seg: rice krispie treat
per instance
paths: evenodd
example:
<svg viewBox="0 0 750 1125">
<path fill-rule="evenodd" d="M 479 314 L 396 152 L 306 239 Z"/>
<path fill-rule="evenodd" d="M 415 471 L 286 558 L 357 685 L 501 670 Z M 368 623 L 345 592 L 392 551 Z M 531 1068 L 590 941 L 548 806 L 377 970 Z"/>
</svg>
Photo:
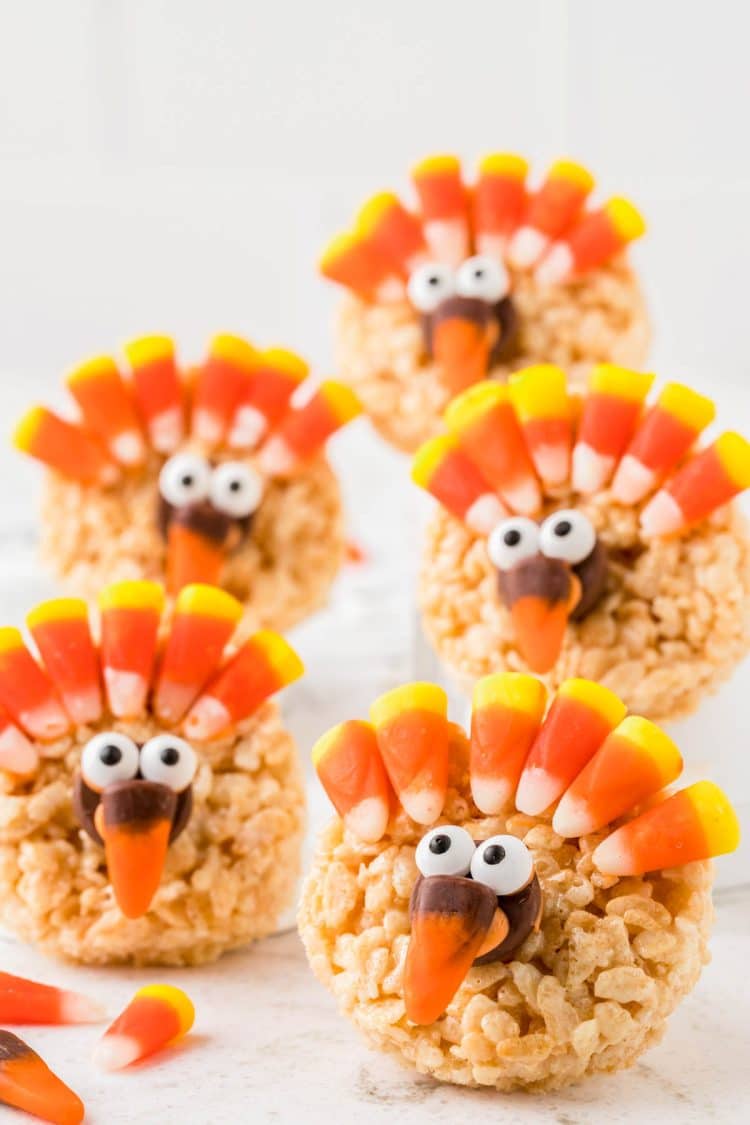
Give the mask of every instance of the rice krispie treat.
<svg viewBox="0 0 750 1125">
<path fill-rule="evenodd" d="M 650 334 L 642 291 L 625 255 L 626 245 L 644 233 L 644 221 L 630 202 L 619 197 L 589 208 L 587 201 L 595 183 L 588 170 L 568 160 L 557 161 L 537 187 L 527 185 L 528 162 L 513 154 L 492 154 L 481 161 L 475 184 L 465 185 L 457 158 L 434 156 L 419 163 L 411 173 L 419 204 L 411 213 L 393 193 L 378 193 L 363 206 L 351 230 L 335 238 L 321 258 L 321 273 L 348 289 L 337 324 L 337 358 L 342 377 L 352 384 L 376 427 L 390 443 L 410 453 L 439 430 L 442 412 L 452 396 L 488 376 L 504 382 L 511 371 L 544 361 L 559 364 L 575 378 L 592 363 L 604 360 L 635 367 L 645 362 Z"/>
<path fill-rule="evenodd" d="M 707 944 L 712 917 L 710 857 L 736 849 L 740 829 L 729 801 L 713 783 L 703 780 L 669 796 L 665 790 L 682 772 L 680 753 L 664 732 L 646 719 L 630 714 L 615 694 L 591 681 L 570 679 L 553 698 L 543 722 L 547 691 L 536 677 L 504 672 L 482 679 L 475 689 L 470 739 L 447 721 L 445 693 L 433 684 L 412 684 L 393 690 L 373 704 L 370 723 L 354 720 L 340 724 L 317 744 L 312 754 L 321 780 L 339 815 L 322 833 L 303 894 L 298 923 L 312 969 L 372 1045 L 442 1081 L 507 1090 L 560 1088 L 589 1074 L 623 1069 L 662 1036 L 668 1015 L 695 984 L 708 957 Z"/>
<path fill-rule="evenodd" d="M 458 396 L 445 411 L 446 432 L 424 444 L 413 460 L 413 478 L 443 505 L 429 525 L 421 569 L 419 597 L 425 630 L 441 659 L 466 689 L 494 669 L 540 672 L 552 689 L 572 675 L 596 679 L 619 694 L 636 711 L 664 721 L 692 712 L 703 695 L 725 680 L 750 647 L 750 542 L 744 520 L 729 501 L 750 483 L 750 445 L 736 433 L 724 433 L 696 453 L 695 442 L 714 416 L 714 404 L 685 385 L 667 384 L 650 408 L 644 404 L 654 377 L 607 364 L 594 367 L 585 395 L 571 394 L 562 369 L 543 365 L 515 374 L 509 386 L 484 382 Z"/>
<path fill-rule="evenodd" d="M 189 585 L 180 592 L 169 620 L 162 620 L 164 591 L 152 582 L 116 583 L 100 592 L 98 641 L 94 641 L 84 601 L 66 598 L 40 604 L 26 617 L 38 655 L 32 655 L 18 629 L 0 629 L 0 924 L 48 953 L 91 964 L 199 964 L 273 931 L 294 897 L 304 825 L 304 787 L 295 747 L 269 697 L 301 674 L 300 660 L 279 634 L 263 629 L 239 644 L 231 640 L 243 611 L 240 602 L 213 586 Z"/>
<path fill-rule="evenodd" d="M 213 339 L 207 359 L 198 369 L 179 371 L 172 341 L 159 336 L 136 340 L 125 348 L 131 369 L 127 379 L 110 356 L 89 361 L 67 376 L 81 418 L 72 424 L 43 407 L 33 407 L 17 427 L 15 445 L 49 466 L 41 523 L 43 558 L 73 593 L 92 598 L 104 582 L 121 579 L 163 580 L 172 595 L 192 581 L 220 585 L 241 600 L 255 623 L 287 629 L 323 605 L 346 553 L 339 486 L 322 450 L 327 438 L 361 410 L 350 388 L 328 380 L 315 389 L 306 381 L 308 366 L 296 355 L 278 348 L 260 352 L 238 337 L 223 335 Z"/>
</svg>

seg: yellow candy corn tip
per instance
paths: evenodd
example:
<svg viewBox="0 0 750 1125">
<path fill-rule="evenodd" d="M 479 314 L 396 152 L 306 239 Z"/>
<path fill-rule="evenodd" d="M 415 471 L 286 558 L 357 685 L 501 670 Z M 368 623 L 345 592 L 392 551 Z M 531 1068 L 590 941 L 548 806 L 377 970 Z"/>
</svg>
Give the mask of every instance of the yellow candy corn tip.
<svg viewBox="0 0 750 1125">
<path fill-rule="evenodd" d="M 259 353 L 250 342 L 241 337 L 230 334 L 219 334 L 212 338 L 209 349 L 210 354 L 243 367 L 251 367 L 257 364 Z"/>
<path fill-rule="evenodd" d="M 614 197 L 607 202 L 604 209 L 609 216 L 616 230 L 624 241 L 629 242 L 636 240 L 644 234 L 647 228 L 645 221 L 641 214 L 629 200 L 621 197 Z"/>
<path fill-rule="evenodd" d="M 426 682 L 415 682 L 400 686 L 382 695 L 371 705 L 370 712 L 371 721 L 376 728 L 384 725 L 407 712 L 416 711 L 428 711 L 447 718 L 447 696 L 444 690 L 437 685 Z"/>
<path fill-rule="evenodd" d="M 303 675 L 305 670 L 304 665 L 300 657 L 283 636 L 271 630 L 261 630 L 253 635 L 250 639 L 251 643 L 260 648 L 264 653 L 270 665 L 274 668 L 283 684 L 287 685 L 297 680 Z"/>
<path fill-rule="evenodd" d="M 219 588 L 205 584 L 191 584 L 183 588 L 178 595 L 175 604 L 175 612 L 181 614 L 198 614 L 226 619 L 236 623 L 242 616 L 243 608 L 240 602 L 232 596 Z"/>
<path fill-rule="evenodd" d="M 372 196 L 364 203 L 358 212 L 355 221 L 355 228 L 366 237 L 378 226 L 383 216 L 395 209 L 400 209 L 401 204 L 398 198 L 393 192 L 383 191 Z"/>
<path fill-rule="evenodd" d="M 152 609 L 161 615 L 165 602 L 164 588 L 154 582 L 137 580 L 127 580 L 113 584 L 100 591 L 97 599 L 99 607 L 102 612 L 114 609 Z"/>
<path fill-rule="evenodd" d="M 715 443 L 716 452 L 725 470 L 734 483 L 741 490 L 750 487 L 750 443 L 738 433 L 729 431 L 724 433 L 718 437 Z"/>
<path fill-rule="evenodd" d="M 691 801 L 706 837 L 710 856 L 718 856 L 735 851 L 739 845 L 741 836 L 740 825 L 735 811 L 726 795 L 715 783 L 708 781 L 698 781 L 681 792 Z"/>
<path fill-rule="evenodd" d="M 572 678 L 563 682 L 558 689 L 557 697 L 573 699 L 597 711 L 612 728 L 616 727 L 624 718 L 627 710 L 626 706 L 618 696 L 610 690 L 595 682 L 580 678 Z"/>
<path fill-rule="evenodd" d="M 347 720 L 336 725 L 318 739 L 311 750 L 311 758 L 315 769 L 321 763 L 330 752 L 334 750 L 347 729 L 353 725 L 367 729 L 374 734 L 371 724 L 363 720 Z"/>
<path fill-rule="evenodd" d="M 619 724 L 613 733 L 645 751 L 658 767 L 662 775 L 662 785 L 669 784 L 677 778 L 682 770 L 683 762 L 679 749 L 669 736 L 659 727 L 648 719 L 635 715 L 628 715 Z"/>
<path fill-rule="evenodd" d="M 578 163 L 564 159 L 553 162 L 548 174 L 548 179 L 562 179 L 578 185 L 582 190 L 589 192 L 593 189 L 595 182 L 594 178 L 588 169 Z"/>
<path fill-rule="evenodd" d="M 0 627 L 0 653 L 5 653 L 21 649 L 25 647 L 22 635 L 18 629 L 13 627 Z"/>
<path fill-rule="evenodd" d="M 25 453 L 29 453 L 33 446 L 38 433 L 48 412 L 46 407 L 38 405 L 30 408 L 18 422 L 12 434 L 12 443 L 16 448 Z"/>
<path fill-rule="evenodd" d="M 52 621 L 73 620 L 87 620 L 88 615 L 86 602 L 82 599 L 72 598 L 58 598 L 41 603 L 29 611 L 26 616 L 26 621 L 29 628 L 33 629 Z"/>
<path fill-rule="evenodd" d="M 592 370 L 589 381 L 589 393 L 601 393 L 615 396 L 634 402 L 643 402 L 647 396 L 655 379 L 655 374 L 639 372 L 612 364 L 598 364 Z"/>
<path fill-rule="evenodd" d="M 328 244 L 321 256 L 318 263 L 320 271 L 325 274 L 330 270 L 334 271 L 338 262 L 349 254 L 352 249 L 361 244 L 363 240 L 361 232 L 345 231 L 334 236 Z"/>
<path fill-rule="evenodd" d="M 319 391 L 334 414 L 340 426 L 342 426 L 363 412 L 362 404 L 356 394 L 348 385 L 332 380 L 326 380 L 321 383 Z"/>
<path fill-rule="evenodd" d="M 309 373 L 309 364 L 301 357 L 290 350 L 279 347 L 273 347 L 262 350 L 260 357 L 263 362 L 273 368 L 280 370 L 294 381 L 301 384 Z"/>
<path fill-rule="evenodd" d="M 135 368 L 146 365 L 157 360 L 174 357 L 175 349 L 173 340 L 166 336 L 153 335 L 139 338 L 126 343 L 123 350 L 131 366 Z"/>
<path fill-rule="evenodd" d="M 419 178 L 425 176 L 448 174 L 460 174 L 461 168 L 460 160 L 455 155 L 447 154 L 436 154 L 422 159 L 412 167 L 412 178 Z"/>
<path fill-rule="evenodd" d="M 476 384 L 460 394 L 450 402 L 444 413 L 444 421 L 448 429 L 458 434 L 495 406 L 508 401 L 509 393 L 507 387 L 495 381 L 485 381 Z"/>
<path fill-rule="evenodd" d="M 502 706 L 514 710 L 521 711 L 541 719 L 545 709 L 547 694 L 546 686 L 535 677 L 521 673 L 500 673 L 487 676 L 478 681 L 474 688 L 472 700 L 472 709 L 476 711 L 493 706 Z"/>
<path fill-rule="evenodd" d="M 568 417 L 570 410 L 570 402 L 567 389 L 567 378 L 564 371 L 556 365 L 543 364 L 526 368 L 512 375 L 509 381 L 509 393 L 516 412 L 522 422 L 531 419 L 546 417 Z"/>
<path fill-rule="evenodd" d="M 519 155 L 510 153 L 491 153 L 481 159 L 478 166 L 480 175 L 489 176 L 495 175 L 525 180 L 529 167 L 528 161 Z"/>
<path fill-rule="evenodd" d="M 435 473 L 447 456 L 458 447 L 458 443 L 454 435 L 444 434 L 428 440 L 417 451 L 412 462 L 411 473 L 412 480 L 419 486 L 425 489 L 429 489 L 430 483 Z"/>
<path fill-rule="evenodd" d="M 119 371 L 115 360 L 110 356 L 103 355 L 94 357 L 79 365 L 66 376 L 66 383 L 70 388 L 88 380 L 113 375 L 119 377 Z"/>
<path fill-rule="evenodd" d="M 147 999 L 161 1000 L 173 1010 L 177 1016 L 180 1026 L 180 1031 L 175 1038 L 179 1038 L 189 1032 L 194 1024 L 195 1016 L 195 1010 L 192 1002 L 185 992 L 175 986 L 158 984 L 143 986 L 136 993 L 134 999 L 149 998 Z"/>
<path fill-rule="evenodd" d="M 669 383 L 664 386 L 657 400 L 659 406 L 665 411 L 698 433 L 712 422 L 716 413 L 716 408 L 713 401 L 684 385 L 676 383 Z"/>
</svg>

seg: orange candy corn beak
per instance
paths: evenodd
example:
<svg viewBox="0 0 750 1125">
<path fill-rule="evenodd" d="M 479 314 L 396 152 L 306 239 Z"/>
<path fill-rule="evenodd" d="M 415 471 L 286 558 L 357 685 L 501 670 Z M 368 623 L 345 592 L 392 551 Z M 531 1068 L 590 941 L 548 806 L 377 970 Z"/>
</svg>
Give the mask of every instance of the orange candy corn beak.
<svg viewBox="0 0 750 1125">
<path fill-rule="evenodd" d="M 96 826 L 104 842 L 107 868 L 117 901 L 123 914 L 132 919 L 140 917 L 147 912 L 161 881 L 177 800 L 175 793 L 161 784 L 137 780 L 114 783 L 105 790 L 95 816 Z"/>
<path fill-rule="evenodd" d="M 55 1125 L 78 1125 L 84 1120 L 85 1110 L 82 1101 L 47 1066 L 37 1053 L 23 1041 L 9 1031 L 0 1030 L 0 1102 L 25 1111 Z"/>
<path fill-rule="evenodd" d="M 166 570 L 167 576 L 167 587 L 170 594 L 175 595 L 186 586 L 193 584 L 219 585 L 225 557 L 225 551 L 223 545 L 177 522 L 173 522 L 169 528 L 168 534 Z"/>
<path fill-rule="evenodd" d="M 432 330 L 432 351 L 444 382 L 453 394 L 457 394 L 484 379 L 488 371 L 491 346 L 490 334 L 485 324 L 470 318 L 461 316 L 451 316 L 440 320 Z"/>
<path fill-rule="evenodd" d="M 510 608 L 511 616 L 521 652 L 532 671 L 543 674 L 551 670 L 560 655 L 569 618 L 581 598 L 581 583 L 571 571 L 569 593 L 566 600 L 555 600 L 537 593 L 523 594 L 515 599 Z M 544 560 L 547 566 L 555 565 L 557 560 Z"/>
<path fill-rule="evenodd" d="M 411 904 L 411 936 L 404 969 L 404 996 L 407 1016 L 413 1023 L 425 1025 L 439 1019 L 450 1003 L 475 959 L 483 948 L 490 931 L 496 936 L 494 922 L 498 913 L 497 898 L 489 887 L 471 880 L 439 875 L 420 879 L 413 892 Z"/>
</svg>

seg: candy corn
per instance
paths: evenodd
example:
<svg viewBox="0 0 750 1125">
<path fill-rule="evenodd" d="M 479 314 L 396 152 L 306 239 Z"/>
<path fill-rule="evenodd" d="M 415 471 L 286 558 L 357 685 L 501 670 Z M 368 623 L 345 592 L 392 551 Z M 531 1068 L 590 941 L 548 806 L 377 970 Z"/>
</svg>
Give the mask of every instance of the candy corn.
<svg viewBox="0 0 750 1125">
<path fill-rule="evenodd" d="M 61 1081 L 26 1043 L 9 1031 L 0 1030 L 0 1102 L 25 1111 L 55 1125 L 77 1125 L 84 1120 L 85 1108 L 78 1096 Z"/>
<path fill-rule="evenodd" d="M 470 751 L 470 767 L 472 796 L 479 810 L 488 816 L 500 813 L 511 799 L 544 713 L 547 693 L 543 683 L 534 677 L 516 673 L 501 673 L 483 678 L 476 685 L 473 692 Z"/>
<path fill-rule="evenodd" d="M 411 683 L 392 690 L 375 701 L 369 711 L 384 764 L 394 789 L 408 815 L 420 824 L 431 824 L 440 815 L 447 791 L 449 748 L 449 728 L 447 720 L 447 697 L 441 687 L 428 683 Z"/>
<path fill-rule="evenodd" d="M 567 390 L 565 373 L 558 367 L 551 365 L 539 365 L 522 370 L 511 377 L 510 394 L 534 467 L 545 484 L 556 485 L 565 482 L 569 474 L 572 434 L 571 405 Z"/>
<path fill-rule="evenodd" d="M 35 772 L 39 757 L 37 750 L 29 741 L 23 733 L 11 720 L 9 715 L 5 708 L 0 705 L 0 769 L 21 777 L 30 776 Z"/>
<path fill-rule="evenodd" d="M 154 697 L 154 708 L 158 717 L 165 723 L 174 724 L 184 715 L 219 664 L 223 651 L 242 615 L 242 606 L 235 598 L 215 587 L 195 584 L 184 587 L 177 597 L 169 635 L 161 661 Z"/>
<path fill-rule="evenodd" d="M 361 230 L 343 232 L 332 239 L 319 261 L 319 268 L 322 275 L 350 289 L 365 301 L 387 301 L 403 297 L 404 287 L 403 280 L 396 275 L 392 267 Z"/>
<path fill-rule="evenodd" d="M 470 246 L 469 237 L 468 193 L 462 181 L 460 163 L 454 156 L 439 155 L 424 159 L 412 169 L 412 176 L 419 198 L 426 239 L 432 253 L 441 261 L 456 265 L 468 256 Z"/>
<path fill-rule="evenodd" d="M 312 752 L 313 764 L 329 798 L 349 829 L 365 842 L 375 843 L 384 835 L 388 823 L 391 795 L 391 787 L 379 751 L 375 732 L 371 724 L 356 719 L 338 725 L 317 741 Z"/>
<path fill-rule="evenodd" d="M 102 703 L 98 656 L 91 637 L 86 603 L 81 599 L 63 598 L 41 603 L 27 615 L 27 624 L 38 649 L 47 672 L 58 691 L 68 713 L 75 723 L 82 725 L 95 722 L 102 716 Z"/>
<path fill-rule="evenodd" d="M 311 460 L 333 433 L 361 413 L 362 407 L 354 392 L 346 385 L 333 381 L 324 381 L 303 406 L 289 411 L 276 432 L 261 451 L 260 460 L 261 467 L 271 476 L 286 476 L 293 472 L 301 465 Z"/>
<path fill-rule="evenodd" d="M 590 378 L 589 391 L 584 400 L 576 443 L 573 451 L 572 484 L 579 493 L 590 494 L 603 488 L 610 479 L 617 463 L 631 440 L 640 419 L 643 404 L 654 380 L 654 375 L 636 372 L 610 364 L 600 364 L 595 367 Z"/>
<path fill-rule="evenodd" d="M 70 721 L 57 696 L 50 680 L 25 647 L 21 634 L 16 628 L 0 628 L 0 702 L 7 710 L 15 721 L 31 736 L 42 741 L 53 741 L 67 733 L 70 728 Z"/>
<path fill-rule="evenodd" d="M 512 265 L 520 269 L 530 268 L 537 261 L 553 240 L 563 234 L 577 218 L 594 185 L 594 180 L 590 173 L 580 165 L 566 160 L 561 160 L 552 165 L 544 182 L 536 193 L 531 196 L 523 223 L 512 237 L 508 249 L 508 257 Z"/>
<path fill-rule="evenodd" d="M 723 434 L 679 470 L 650 501 L 641 513 L 641 526 L 645 536 L 668 535 L 676 533 L 701 521 L 722 505 L 728 502 L 750 485 L 750 444 L 737 433 L 729 432 Z"/>
<path fill-rule="evenodd" d="M 580 580 L 565 562 L 536 553 L 507 570 L 499 569 L 501 595 L 504 603 L 509 610 L 517 643 L 523 657 L 532 671 L 541 674 L 547 673 L 553 668 L 561 653 L 570 616 L 581 600 L 582 588 Z"/>
<path fill-rule="evenodd" d="M 119 472 L 102 446 L 79 426 L 63 420 L 44 406 L 36 406 L 31 408 L 17 425 L 13 437 L 14 445 L 21 451 L 31 456 L 62 475 L 85 484 L 110 484 L 118 479 Z"/>
<path fill-rule="evenodd" d="M 177 371 L 173 341 L 167 337 L 151 336 L 136 339 L 125 346 L 125 352 L 130 365 L 134 397 L 138 411 L 152 446 L 159 453 L 168 454 L 174 451 L 183 438 L 185 425 L 185 407 L 182 385 Z"/>
<path fill-rule="evenodd" d="M 635 505 L 657 486 L 688 452 L 699 435 L 715 416 L 715 408 L 712 401 L 683 385 L 672 383 L 665 386 L 655 404 L 643 419 L 617 468 L 612 485 L 612 496 L 622 504 Z"/>
<path fill-rule="evenodd" d="M 506 386 L 496 382 L 485 381 L 467 390 L 452 401 L 445 413 L 446 425 L 479 470 L 485 481 L 500 493 L 513 511 L 530 515 L 541 507 L 541 490 Z"/>
<path fill-rule="evenodd" d="M 738 819 L 728 799 L 719 787 L 708 781 L 700 781 L 680 791 L 624 825 L 602 842 L 593 852 L 593 861 L 597 868 L 607 875 L 628 876 L 712 858 L 735 850 L 739 844 L 740 832 Z"/>
<path fill-rule="evenodd" d="M 101 633 L 100 651 L 105 686 L 109 707 L 113 715 L 122 718 L 132 718 L 140 714 L 144 707 L 148 693 L 155 659 L 158 628 L 164 604 L 164 592 L 159 585 L 145 581 L 124 581 L 110 586 L 100 593 Z"/>
<path fill-rule="evenodd" d="M 172 595 L 176 595 L 186 586 L 192 584 L 219 585 L 225 560 L 224 543 L 189 526 L 179 518 L 175 518 L 169 525 L 167 536 L 166 583 L 168 592 Z"/>
<path fill-rule="evenodd" d="M 112 357 L 103 356 L 88 361 L 69 374 L 66 381 L 69 389 L 80 407 L 86 427 L 101 437 L 114 459 L 119 463 L 128 467 L 140 465 L 145 460 L 146 450 L 140 425 L 131 396 Z"/>
<path fill-rule="evenodd" d="M 425 257 L 427 250 L 421 223 L 417 217 L 406 210 L 396 195 L 389 192 L 382 192 L 370 198 L 360 210 L 357 220 L 357 228 L 369 245 L 373 247 L 378 256 L 388 263 L 398 275 L 405 277 Z"/>
<path fill-rule="evenodd" d="M 113 783 L 104 789 L 95 814 L 95 826 L 104 843 L 107 870 L 117 902 L 124 916 L 130 919 L 139 918 L 147 912 L 159 887 L 177 807 L 177 794 L 165 785 L 139 779 Z"/>
<path fill-rule="evenodd" d="M 95 1064 L 107 1070 L 120 1070 L 179 1041 L 191 1030 L 195 1017 L 194 1007 L 188 996 L 180 989 L 170 985 L 150 985 L 139 989 L 130 1003 L 108 1029 L 96 1048 L 93 1057 Z"/>
<path fill-rule="evenodd" d="M 186 733 L 197 740 L 208 740 L 223 734 L 228 728 L 253 714 L 265 700 L 303 675 L 304 667 L 298 655 L 280 635 L 267 629 L 254 634 L 234 655 L 209 683 L 189 712 L 184 723 Z"/>
<path fill-rule="evenodd" d="M 61 989 L 23 978 L 4 972 L 0 972 L 0 1024 L 74 1024 L 98 1022 L 104 1017 L 104 1010 L 99 1004 L 78 993 Z"/>
<path fill-rule="evenodd" d="M 625 718 L 626 707 L 618 697 L 601 685 L 582 679 L 571 679 L 563 682 L 556 694 L 544 723 L 529 753 L 516 794 L 516 806 L 522 812 L 532 816 L 539 815 L 557 800 L 599 748 L 610 733 Z"/>
<path fill-rule="evenodd" d="M 211 446 L 216 446 L 224 440 L 228 432 L 237 407 L 246 391 L 259 355 L 252 345 L 240 337 L 225 334 L 214 337 L 210 345 L 208 355 L 199 372 L 194 389 L 192 419 L 192 431 L 198 439 Z"/>
<path fill-rule="evenodd" d="M 558 241 L 554 242 L 535 270 L 535 277 L 541 284 L 559 284 L 584 274 L 603 265 L 646 231 L 645 222 L 635 207 L 626 199 L 617 197 L 610 200 L 601 209 L 584 214 L 571 230 Z"/>
<path fill-rule="evenodd" d="M 291 396 L 308 375 L 309 369 L 307 363 L 294 353 L 280 348 L 272 348 L 262 352 L 238 401 L 228 437 L 229 447 L 237 449 L 252 449 L 280 422 L 288 407 Z"/>
<path fill-rule="evenodd" d="M 478 179 L 474 190 L 473 214 L 477 252 L 501 260 L 510 234 L 518 227 L 527 199 L 525 183 L 529 163 L 520 156 L 504 153 L 487 155 L 480 163 Z"/>
<path fill-rule="evenodd" d="M 411 473 L 414 482 L 433 496 L 451 513 L 480 535 L 487 535 L 498 522 L 508 514 L 507 510 L 473 462 L 461 449 L 457 439 L 451 435 L 441 435 L 423 444 L 414 457 Z"/>
<path fill-rule="evenodd" d="M 682 760 L 678 749 L 669 737 L 653 723 L 639 716 L 630 715 L 623 719 L 609 735 L 562 796 L 553 818 L 553 829 L 563 837 L 576 837 L 596 831 L 641 803 L 675 780 L 682 772 Z"/>
</svg>

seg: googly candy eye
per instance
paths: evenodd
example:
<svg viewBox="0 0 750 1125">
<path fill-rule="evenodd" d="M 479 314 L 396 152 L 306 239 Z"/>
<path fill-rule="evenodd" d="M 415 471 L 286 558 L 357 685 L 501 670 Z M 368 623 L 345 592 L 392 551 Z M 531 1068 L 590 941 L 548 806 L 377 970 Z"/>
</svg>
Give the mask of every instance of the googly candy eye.
<svg viewBox="0 0 750 1125">
<path fill-rule="evenodd" d="M 159 487 L 162 497 L 169 503 L 176 507 L 205 500 L 209 495 L 212 477 L 210 465 L 204 458 L 194 454 L 182 453 L 169 458 L 161 469 L 159 480 Z"/>
<path fill-rule="evenodd" d="M 197 769 L 197 758 L 191 745 L 183 739 L 170 734 L 164 733 L 149 740 L 143 747 L 140 754 L 140 770 L 144 779 L 161 784 L 178 793 L 183 791 L 191 784 Z"/>
<path fill-rule="evenodd" d="M 480 298 L 488 303 L 494 304 L 501 300 L 509 291 L 509 280 L 507 272 L 501 263 L 483 255 L 476 255 L 463 262 L 456 274 L 455 289 L 460 296 Z"/>
<path fill-rule="evenodd" d="M 439 304 L 455 293 L 455 279 L 452 269 L 447 265 L 440 263 L 430 263 L 418 267 L 410 276 L 407 288 L 407 293 L 412 304 L 420 311 L 426 313 L 434 311 Z"/>
<path fill-rule="evenodd" d="M 499 896 L 515 894 L 525 887 L 532 878 L 534 868 L 532 856 L 523 842 L 513 835 L 496 835 L 486 840 L 475 849 L 470 867 L 472 879 L 489 887 Z"/>
<path fill-rule="evenodd" d="M 245 463 L 231 460 L 220 465 L 213 471 L 210 484 L 210 498 L 215 507 L 226 514 L 237 519 L 246 518 L 258 508 L 263 494 L 263 482 L 261 476 Z"/>
<path fill-rule="evenodd" d="M 100 792 L 113 782 L 131 780 L 137 776 L 139 768 L 139 752 L 136 743 L 128 736 L 120 732 L 111 731 L 99 733 L 88 741 L 83 751 L 81 762 L 82 777 L 90 789 Z"/>
<path fill-rule="evenodd" d="M 540 534 L 539 526 L 531 518 L 518 516 L 501 521 L 490 534 L 488 542 L 488 553 L 493 564 L 501 571 L 506 571 L 526 559 L 534 556 L 539 552 Z"/>
<path fill-rule="evenodd" d="M 580 511 L 570 509 L 556 512 L 544 521 L 539 532 L 539 543 L 541 551 L 546 557 L 560 559 L 575 565 L 581 562 L 591 554 L 596 544 L 596 531 L 588 518 Z"/>
<path fill-rule="evenodd" d="M 419 842 L 414 859 L 420 872 L 425 877 L 436 875 L 464 876 L 468 873 L 475 848 L 472 838 L 466 830 L 458 826 L 450 825 L 441 825 L 428 832 Z"/>
</svg>

